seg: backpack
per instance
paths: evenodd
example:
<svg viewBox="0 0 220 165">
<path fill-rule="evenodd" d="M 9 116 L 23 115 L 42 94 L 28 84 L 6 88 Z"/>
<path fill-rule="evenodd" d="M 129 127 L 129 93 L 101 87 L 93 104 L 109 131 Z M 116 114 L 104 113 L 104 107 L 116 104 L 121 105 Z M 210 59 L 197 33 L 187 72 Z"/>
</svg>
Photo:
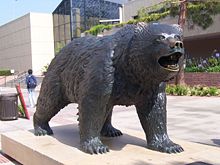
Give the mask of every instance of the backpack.
<svg viewBox="0 0 220 165">
<path fill-rule="evenodd" d="M 29 77 L 28 75 L 27 86 L 29 88 L 35 88 L 37 86 L 37 82 L 35 77 L 31 75 Z"/>
</svg>

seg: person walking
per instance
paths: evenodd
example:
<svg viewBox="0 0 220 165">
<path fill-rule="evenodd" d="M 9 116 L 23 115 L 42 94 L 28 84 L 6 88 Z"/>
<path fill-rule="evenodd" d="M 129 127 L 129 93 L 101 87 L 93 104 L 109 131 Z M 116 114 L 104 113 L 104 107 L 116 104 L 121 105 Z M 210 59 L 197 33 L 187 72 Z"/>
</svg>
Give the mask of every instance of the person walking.
<svg viewBox="0 0 220 165">
<path fill-rule="evenodd" d="M 35 75 L 34 77 L 32 69 L 29 69 L 28 71 L 28 75 L 26 77 L 26 83 L 28 92 L 28 96 L 31 109 L 32 107 L 33 109 L 36 105 L 35 89 L 37 85 L 37 81 Z"/>
</svg>

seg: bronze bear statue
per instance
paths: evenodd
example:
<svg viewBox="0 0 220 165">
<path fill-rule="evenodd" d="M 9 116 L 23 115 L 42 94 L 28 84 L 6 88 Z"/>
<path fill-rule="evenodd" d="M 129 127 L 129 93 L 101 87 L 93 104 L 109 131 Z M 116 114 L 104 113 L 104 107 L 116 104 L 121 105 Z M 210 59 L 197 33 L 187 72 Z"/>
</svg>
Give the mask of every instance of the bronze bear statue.
<svg viewBox="0 0 220 165">
<path fill-rule="evenodd" d="M 145 23 L 139 23 L 136 25 L 127 25 L 115 33 L 109 36 L 100 37 L 90 36 L 75 39 L 63 48 L 53 59 L 43 80 L 38 99 L 36 111 L 34 115 L 34 123 L 35 135 L 54 134 L 49 125 L 49 120 L 59 112 L 59 111 L 70 103 L 78 103 L 79 113 L 79 120 L 80 140 L 81 150 L 89 154 L 105 153 L 109 151 L 108 147 L 101 142 L 100 136 L 114 137 L 122 135 L 121 131 L 113 127 L 111 123 L 112 112 L 114 105 L 124 105 L 126 106 L 135 105 L 137 113 L 146 136 L 148 148 L 156 151 L 171 153 L 182 152 L 183 150 L 181 146 L 172 142 L 169 138 L 167 132 L 166 99 L 165 88 L 166 82 L 175 76 L 178 72 L 183 62 L 184 47 L 182 41 L 183 37 L 181 28 L 177 25 L 172 25 L 156 23 L 147 24 Z"/>
</svg>

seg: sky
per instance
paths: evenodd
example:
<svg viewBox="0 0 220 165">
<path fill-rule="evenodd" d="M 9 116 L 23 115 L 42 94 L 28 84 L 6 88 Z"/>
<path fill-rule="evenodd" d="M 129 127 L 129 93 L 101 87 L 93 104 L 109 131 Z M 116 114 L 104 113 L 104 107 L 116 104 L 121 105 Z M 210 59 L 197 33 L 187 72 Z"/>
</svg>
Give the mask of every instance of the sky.
<svg viewBox="0 0 220 165">
<path fill-rule="evenodd" d="M 52 13 L 60 3 L 63 0 L 0 0 L 0 26 L 5 24 L 26 14 L 30 12 L 50 13 Z M 128 0 L 107 0 L 110 1 L 114 2 L 123 3 L 127 1 Z"/>
<path fill-rule="evenodd" d="M 52 13 L 62 0 L 0 0 L 0 26 L 7 23 L 24 15 L 30 12 L 31 12 Z"/>
</svg>

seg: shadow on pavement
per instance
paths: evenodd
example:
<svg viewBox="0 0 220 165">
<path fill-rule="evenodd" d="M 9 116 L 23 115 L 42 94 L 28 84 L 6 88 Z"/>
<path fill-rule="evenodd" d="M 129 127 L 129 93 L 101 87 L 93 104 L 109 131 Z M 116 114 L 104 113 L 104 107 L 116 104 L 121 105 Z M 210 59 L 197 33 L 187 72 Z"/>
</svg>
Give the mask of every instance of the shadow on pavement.
<svg viewBox="0 0 220 165">
<path fill-rule="evenodd" d="M 74 124 L 69 124 L 71 125 L 68 125 L 52 127 L 54 134 L 52 137 L 56 138 L 58 141 L 68 146 L 76 148 L 80 150 L 80 139 L 78 125 Z M 133 136 L 123 133 L 123 135 L 119 137 L 107 138 L 109 137 L 101 137 L 102 142 L 109 147 L 110 150 L 114 150 L 118 151 L 123 149 L 126 145 L 133 145 L 142 147 L 146 147 L 146 140 Z M 29 131 L 33 133 L 33 130 L 31 130 Z"/>
<path fill-rule="evenodd" d="M 220 139 L 211 139 L 213 142 L 215 144 L 219 146 L 220 146 Z"/>
</svg>

